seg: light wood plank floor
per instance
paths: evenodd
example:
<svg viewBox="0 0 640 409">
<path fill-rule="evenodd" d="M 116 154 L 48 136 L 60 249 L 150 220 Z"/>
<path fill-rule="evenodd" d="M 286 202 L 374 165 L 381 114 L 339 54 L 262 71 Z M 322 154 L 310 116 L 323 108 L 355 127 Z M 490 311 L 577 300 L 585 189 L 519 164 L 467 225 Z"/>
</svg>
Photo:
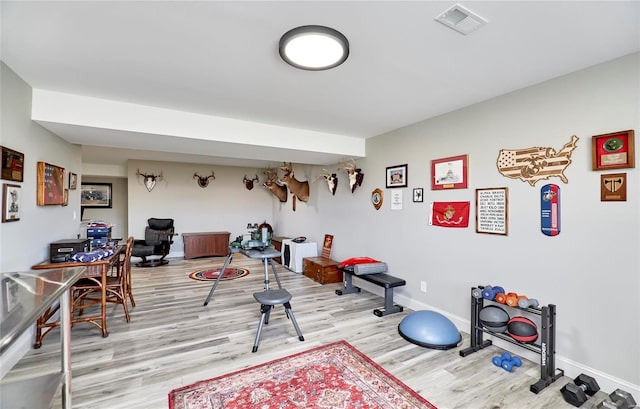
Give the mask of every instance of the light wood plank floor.
<svg viewBox="0 0 640 409">
<path fill-rule="evenodd" d="M 493 346 L 464 358 L 459 356 L 460 347 L 445 351 L 426 349 L 406 341 L 398 334 L 397 326 L 409 311 L 380 318 L 372 314 L 372 310 L 383 305 L 383 298 L 367 292 L 338 296 L 334 292 L 341 284 L 322 285 L 277 266 L 283 286 L 293 294 L 292 307 L 305 338 L 304 343 L 298 340 L 293 326 L 280 306 L 272 311 L 270 323 L 264 329 L 258 353 L 251 352 L 259 318 L 259 307 L 251 295 L 263 288 L 263 271 L 261 262 L 236 255 L 231 266 L 248 268 L 252 273 L 243 278 L 221 282 L 208 306 L 202 306 L 212 283 L 189 279 L 188 273 L 203 268 L 221 266 L 225 258 L 211 258 L 192 260 L 173 259 L 169 265 L 155 268 L 133 268 L 133 285 L 137 306 L 131 310 L 131 323 L 126 323 L 121 305 L 108 306 L 108 338 L 101 338 L 99 329 L 89 324 L 76 324 L 72 331 L 73 407 L 79 409 L 154 409 L 167 407 L 167 395 L 172 389 L 258 364 L 341 339 L 346 340 L 439 408 L 573 408 L 563 401 L 558 389 L 569 380 L 565 377 L 536 395 L 528 390 L 539 376 L 539 365 L 525 360 L 522 366 L 510 374 L 492 365 L 490 358 L 502 350 Z M 6 376 L 6 381 L 56 371 L 60 368 L 59 335 L 57 330 L 46 337 L 40 349 L 30 351 Z M 463 334 L 465 347 L 469 345 L 468 334 Z M 61 407 L 58 399 L 55 408 Z"/>
</svg>

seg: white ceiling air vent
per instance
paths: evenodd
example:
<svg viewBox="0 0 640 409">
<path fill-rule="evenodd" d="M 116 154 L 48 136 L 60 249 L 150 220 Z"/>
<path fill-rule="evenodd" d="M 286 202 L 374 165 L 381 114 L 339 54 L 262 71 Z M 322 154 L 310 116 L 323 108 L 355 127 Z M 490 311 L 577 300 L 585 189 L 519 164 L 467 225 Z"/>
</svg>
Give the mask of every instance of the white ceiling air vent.
<svg viewBox="0 0 640 409">
<path fill-rule="evenodd" d="M 451 7 L 435 18 L 435 20 L 465 35 L 466 35 L 474 31 L 488 23 L 487 20 L 472 12 L 459 4 L 456 4 Z"/>
</svg>

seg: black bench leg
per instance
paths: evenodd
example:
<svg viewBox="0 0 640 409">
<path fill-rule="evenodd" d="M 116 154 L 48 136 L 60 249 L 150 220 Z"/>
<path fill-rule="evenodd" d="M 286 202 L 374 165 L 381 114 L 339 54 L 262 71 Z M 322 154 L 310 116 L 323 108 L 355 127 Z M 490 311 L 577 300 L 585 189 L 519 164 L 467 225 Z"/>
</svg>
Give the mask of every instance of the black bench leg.
<svg viewBox="0 0 640 409">
<path fill-rule="evenodd" d="M 352 281 L 352 274 L 345 272 L 343 272 L 345 288 L 340 290 L 334 290 L 337 295 L 349 294 L 354 293 L 358 293 L 362 290 L 358 287 L 353 286 Z"/>
<path fill-rule="evenodd" d="M 373 312 L 376 316 L 380 317 L 399 312 L 403 312 L 403 307 L 398 305 L 394 305 L 393 298 L 393 288 L 385 288 L 385 305 L 383 309 L 374 309 Z"/>
</svg>

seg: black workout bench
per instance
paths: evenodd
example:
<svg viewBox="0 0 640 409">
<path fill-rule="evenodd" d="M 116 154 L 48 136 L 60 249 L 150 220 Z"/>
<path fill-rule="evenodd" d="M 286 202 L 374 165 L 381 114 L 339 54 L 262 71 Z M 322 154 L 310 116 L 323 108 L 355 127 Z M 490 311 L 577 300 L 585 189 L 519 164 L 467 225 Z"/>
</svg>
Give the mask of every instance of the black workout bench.
<svg viewBox="0 0 640 409">
<path fill-rule="evenodd" d="M 383 308 L 373 310 L 374 315 L 380 317 L 403 311 L 403 306 L 395 305 L 393 301 L 393 288 L 406 285 L 406 280 L 398 278 L 385 273 L 377 273 L 375 274 L 355 275 L 360 279 L 370 282 L 379 286 L 384 287 L 385 291 L 385 303 Z M 352 279 L 355 274 L 353 266 L 349 266 L 339 269 L 343 272 L 345 288 L 341 290 L 334 290 L 337 295 L 349 294 L 359 292 L 362 290 L 358 287 L 352 285 Z"/>
</svg>

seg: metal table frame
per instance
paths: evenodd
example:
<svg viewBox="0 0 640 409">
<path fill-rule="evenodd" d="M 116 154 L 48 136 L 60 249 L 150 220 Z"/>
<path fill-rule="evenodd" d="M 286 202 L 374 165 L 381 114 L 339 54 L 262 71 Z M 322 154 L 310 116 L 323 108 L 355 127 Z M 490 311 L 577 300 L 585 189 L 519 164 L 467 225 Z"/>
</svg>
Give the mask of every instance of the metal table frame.
<svg viewBox="0 0 640 409">
<path fill-rule="evenodd" d="M 281 252 L 272 247 L 268 247 L 262 250 L 256 248 L 250 249 L 246 249 L 235 247 L 229 247 L 229 253 L 224 264 L 205 301 L 203 306 L 207 306 L 225 271 L 231 262 L 234 254 L 240 253 L 252 259 L 262 259 L 264 267 L 264 289 L 269 290 L 270 283 L 268 269 L 270 263 L 275 278 L 279 289 L 282 289 L 275 265 L 274 258 L 281 256 Z"/>
</svg>

